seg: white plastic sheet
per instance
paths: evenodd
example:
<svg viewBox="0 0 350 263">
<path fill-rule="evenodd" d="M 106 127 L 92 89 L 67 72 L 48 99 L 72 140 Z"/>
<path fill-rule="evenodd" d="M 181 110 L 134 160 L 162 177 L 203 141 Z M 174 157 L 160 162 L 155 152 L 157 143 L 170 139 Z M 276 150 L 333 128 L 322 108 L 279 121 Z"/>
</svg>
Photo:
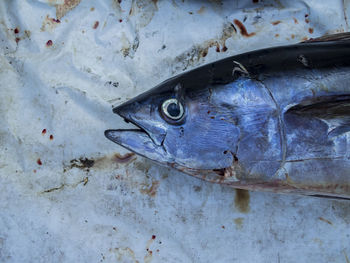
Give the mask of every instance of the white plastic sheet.
<svg viewBox="0 0 350 263">
<path fill-rule="evenodd" d="M 152 87 L 169 77 L 202 64 L 249 50 L 298 42 L 310 38 L 332 33 L 349 31 L 348 21 L 350 1 L 288 1 L 180 1 L 42 0 L 2 0 L 0 6 L 0 262 L 350 262 L 350 202 L 253 192 L 245 193 L 223 186 L 210 184 L 169 169 L 163 168 L 141 157 L 126 155 L 127 151 L 107 140 L 103 135 L 104 129 L 122 127 L 127 125 L 111 111 L 112 107 Z M 239 22 L 244 25 L 246 32 L 238 26 Z"/>
</svg>

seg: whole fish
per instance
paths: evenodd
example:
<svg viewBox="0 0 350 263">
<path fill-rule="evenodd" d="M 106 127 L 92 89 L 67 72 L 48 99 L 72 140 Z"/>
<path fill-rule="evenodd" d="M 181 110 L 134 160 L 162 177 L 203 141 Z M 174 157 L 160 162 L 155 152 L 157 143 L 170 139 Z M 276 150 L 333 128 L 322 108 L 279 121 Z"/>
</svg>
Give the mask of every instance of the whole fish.
<svg viewBox="0 0 350 263">
<path fill-rule="evenodd" d="M 113 109 L 113 111 L 139 128 L 134 130 L 107 130 L 104 135 L 112 141 L 140 155 L 162 164 L 208 181 L 229 185 L 236 188 L 337 198 L 350 198 L 350 32 L 315 39 L 297 44 L 258 50 L 230 57 L 202 66 L 169 79 L 152 89 Z"/>
</svg>

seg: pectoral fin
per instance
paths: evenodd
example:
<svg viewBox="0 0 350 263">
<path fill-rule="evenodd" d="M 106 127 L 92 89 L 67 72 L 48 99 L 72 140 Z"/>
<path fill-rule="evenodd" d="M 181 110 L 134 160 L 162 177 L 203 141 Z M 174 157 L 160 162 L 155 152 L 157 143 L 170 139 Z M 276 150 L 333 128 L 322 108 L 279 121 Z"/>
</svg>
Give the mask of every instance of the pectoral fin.
<svg viewBox="0 0 350 263">
<path fill-rule="evenodd" d="M 294 106 L 287 111 L 287 114 L 295 114 L 301 116 L 320 119 L 328 124 L 330 129 L 328 136 L 331 138 L 341 135 L 345 133 L 350 132 L 350 95 L 343 95 L 339 96 L 330 96 L 318 98 L 317 99 L 304 101 L 295 106 Z"/>
<path fill-rule="evenodd" d="M 318 42 L 322 42 L 339 41 L 350 41 L 350 33 L 348 32 L 344 33 L 340 33 L 336 34 L 326 35 L 316 38 L 312 38 L 308 40 L 301 42 L 302 43 Z"/>
</svg>

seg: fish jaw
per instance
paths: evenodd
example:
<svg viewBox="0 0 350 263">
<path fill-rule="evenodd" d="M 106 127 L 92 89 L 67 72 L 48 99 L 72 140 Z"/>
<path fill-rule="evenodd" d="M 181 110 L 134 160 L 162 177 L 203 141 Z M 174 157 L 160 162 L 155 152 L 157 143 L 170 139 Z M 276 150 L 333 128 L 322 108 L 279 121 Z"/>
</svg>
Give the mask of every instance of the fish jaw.
<svg viewBox="0 0 350 263">
<path fill-rule="evenodd" d="M 166 148 L 162 145 L 166 135 L 166 130 L 162 127 L 151 122 L 145 117 L 149 114 L 147 111 L 142 113 L 138 112 L 138 106 L 134 103 L 125 103 L 113 109 L 113 112 L 117 114 L 127 122 L 134 124 L 139 129 L 125 129 L 105 130 L 105 136 L 115 143 L 137 154 L 163 164 L 167 164 L 172 161 L 165 149 Z"/>
<path fill-rule="evenodd" d="M 148 158 L 154 161 L 161 163 L 167 163 L 170 161 L 167 157 L 168 155 L 162 145 L 157 145 L 146 132 L 140 129 L 141 130 L 116 129 L 118 130 L 106 130 L 105 135 L 108 139 L 121 146 L 144 157 Z"/>
</svg>

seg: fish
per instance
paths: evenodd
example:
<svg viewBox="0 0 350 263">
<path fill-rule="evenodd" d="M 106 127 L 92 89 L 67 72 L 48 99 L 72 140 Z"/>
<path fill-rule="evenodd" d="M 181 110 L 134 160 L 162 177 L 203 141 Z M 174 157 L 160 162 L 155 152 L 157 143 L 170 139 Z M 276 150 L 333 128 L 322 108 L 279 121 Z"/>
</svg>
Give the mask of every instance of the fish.
<svg viewBox="0 0 350 263">
<path fill-rule="evenodd" d="M 134 125 L 135 129 L 113 129 L 105 131 L 105 136 L 115 143 L 137 154 L 152 160 L 160 164 L 213 183 L 218 183 L 241 189 L 341 199 L 350 199 L 350 33 L 342 33 L 313 39 L 294 44 L 256 50 L 218 60 L 180 74 L 164 81 L 155 87 L 114 108 L 113 112 Z"/>
</svg>

